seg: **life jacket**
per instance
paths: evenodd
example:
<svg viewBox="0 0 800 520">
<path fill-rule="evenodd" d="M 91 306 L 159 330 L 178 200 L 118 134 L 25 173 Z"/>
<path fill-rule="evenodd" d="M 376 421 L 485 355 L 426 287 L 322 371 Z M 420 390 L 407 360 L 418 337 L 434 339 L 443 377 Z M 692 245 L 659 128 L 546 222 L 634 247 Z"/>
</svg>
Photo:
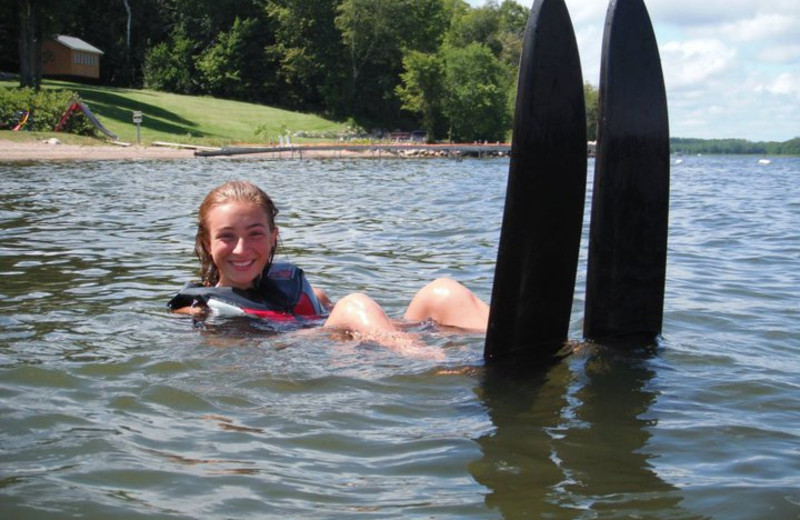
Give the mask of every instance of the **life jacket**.
<svg viewBox="0 0 800 520">
<path fill-rule="evenodd" d="M 221 315 L 250 315 L 270 320 L 283 322 L 325 317 L 326 312 L 314 293 L 302 270 L 298 267 L 288 263 L 278 263 L 271 265 L 259 279 L 254 287 L 246 290 L 230 287 L 205 287 L 192 283 L 187 283 L 181 291 L 168 302 L 168 307 L 173 310 L 185 307 L 199 305 L 207 307 Z"/>
</svg>

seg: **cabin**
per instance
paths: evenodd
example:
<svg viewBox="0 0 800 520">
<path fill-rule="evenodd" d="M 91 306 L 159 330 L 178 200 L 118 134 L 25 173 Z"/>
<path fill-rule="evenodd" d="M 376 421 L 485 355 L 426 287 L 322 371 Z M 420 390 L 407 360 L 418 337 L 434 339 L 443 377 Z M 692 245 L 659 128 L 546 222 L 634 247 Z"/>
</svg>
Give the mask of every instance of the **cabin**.
<svg viewBox="0 0 800 520">
<path fill-rule="evenodd" d="M 77 37 L 62 35 L 58 35 L 52 39 L 47 39 L 42 42 L 42 74 L 52 76 L 66 76 L 83 77 L 97 79 L 100 75 L 100 57 L 104 52 Z"/>
</svg>

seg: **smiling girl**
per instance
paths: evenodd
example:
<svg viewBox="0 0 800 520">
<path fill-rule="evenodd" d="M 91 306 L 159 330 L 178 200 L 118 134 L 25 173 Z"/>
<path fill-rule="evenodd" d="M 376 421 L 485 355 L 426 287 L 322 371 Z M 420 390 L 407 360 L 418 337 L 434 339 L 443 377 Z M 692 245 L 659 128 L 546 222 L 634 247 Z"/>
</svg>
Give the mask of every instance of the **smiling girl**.
<svg viewBox="0 0 800 520">
<path fill-rule="evenodd" d="M 362 293 L 352 293 L 333 305 L 324 291 L 312 287 L 301 269 L 291 264 L 273 262 L 278 242 L 279 230 L 274 220 L 278 210 L 268 195 L 252 183 L 232 180 L 212 190 L 199 207 L 195 252 L 200 259 L 201 284 L 187 284 L 168 304 L 173 311 L 198 315 L 210 312 L 222 313 L 247 314 L 279 322 L 322 323 L 324 327 L 343 330 L 373 339 L 398 332 L 398 326 L 373 299 Z M 489 307 L 465 287 L 452 279 L 440 278 L 423 287 L 413 298 L 403 318 L 409 322 L 431 320 L 442 325 L 485 332 L 487 324 Z"/>
</svg>

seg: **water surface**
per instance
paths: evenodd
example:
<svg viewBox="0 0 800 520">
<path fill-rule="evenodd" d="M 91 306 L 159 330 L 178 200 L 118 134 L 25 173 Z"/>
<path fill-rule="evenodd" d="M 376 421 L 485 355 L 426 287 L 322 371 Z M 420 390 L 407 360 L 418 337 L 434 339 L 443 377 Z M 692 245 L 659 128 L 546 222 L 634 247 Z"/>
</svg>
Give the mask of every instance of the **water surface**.
<svg viewBox="0 0 800 520">
<path fill-rule="evenodd" d="M 428 347 L 411 355 L 319 332 L 276 334 L 256 320 L 194 322 L 167 312 L 164 303 L 185 281 L 197 277 L 193 254 L 194 210 L 209 189 L 228 179 L 249 179 L 264 187 L 278 203 L 284 259 L 301 264 L 313 282 L 337 298 L 356 290 L 367 291 L 397 317 L 419 286 L 438 276 L 452 276 L 489 300 L 508 165 L 507 160 L 208 160 L 0 164 L 0 273 L 0 506 L 4 518 L 408 518 L 518 518 L 787 519 L 800 517 L 800 332 L 799 158 L 777 158 L 765 166 L 752 157 L 688 157 L 673 166 L 669 255 L 663 342 L 654 351 L 630 354 L 580 342 L 586 243 L 584 239 L 571 330 L 578 351 L 555 367 L 520 378 L 486 369 L 482 361 L 483 337 L 422 326 L 415 329 Z"/>
</svg>

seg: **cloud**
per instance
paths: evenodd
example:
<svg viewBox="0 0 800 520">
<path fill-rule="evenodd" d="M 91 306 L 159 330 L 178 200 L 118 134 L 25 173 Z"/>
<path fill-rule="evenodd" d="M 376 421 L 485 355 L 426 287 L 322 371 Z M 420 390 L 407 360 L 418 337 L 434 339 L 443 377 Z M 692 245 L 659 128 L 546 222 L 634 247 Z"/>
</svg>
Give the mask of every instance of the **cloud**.
<svg viewBox="0 0 800 520">
<path fill-rule="evenodd" d="M 790 64 L 800 62 L 800 43 L 792 45 L 777 45 L 765 48 L 760 51 L 757 56 L 758 59 L 765 63 Z"/>
<path fill-rule="evenodd" d="M 693 88 L 703 88 L 704 83 L 731 68 L 736 57 L 736 50 L 727 46 L 721 41 L 713 39 L 699 39 L 697 40 L 675 41 L 663 45 L 660 50 L 666 85 L 670 88 L 679 89 L 688 87 Z"/>
<path fill-rule="evenodd" d="M 593 23 L 598 20 L 603 21 L 605 17 L 607 9 L 607 5 L 603 2 L 590 2 L 580 0 L 576 1 L 564 1 L 567 5 L 573 24 L 579 25 L 585 23 Z"/>
<path fill-rule="evenodd" d="M 653 1 L 645 2 L 652 19 L 667 24 L 674 24 L 689 28 L 700 26 L 715 25 L 744 18 L 750 18 L 756 15 L 759 9 L 759 4 L 751 0 L 704 0 L 699 2 L 694 0 L 673 0 L 669 1 Z"/>
<path fill-rule="evenodd" d="M 800 135 L 800 0 L 771 0 L 763 3 L 749 0 L 645 0 L 659 45 L 669 104 L 671 133 L 675 136 L 708 138 L 737 137 L 753 140 L 787 140 Z M 584 81 L 598 85 L 603 30 L 608 2 L 600 0 L 564 0 L 572 18 L 582 63 Z M 534 0 L 517 1 L 529 9 Z M 484 5 L 485 0 L 469 0 L 472 5 Z"/>
<path fill-rule="evenodd" d="M 781 74 L 763 88 L 770 93 L 775 95 L 793 97 L 800 101 L 800 75 L 788 73 Z"/>
<path fill-rule="evenodd" d="M 720 33 L 737 42 L 755 42 L 774 39 L 791 34 L 794 38 L 800 22 L 800 17 L 787 15 L 779 13 L 761 13 L 752 18 L 741 18 L 734 21 L 722 24 L 719 28 Z"/>
<path fill-rule="evenodd" d="M 668 97 L 671 133 L 676 136 L 709 138 L 722 137 L 739 137 L 754 140 L 786 140 L 800 135 L 800 30 L 800 7 L 797 0 L 773 0 L 767 3 L 748 0 L 645 0 L 659 45 Z M 586 80 L 596 84 L 599 72 L 600 50 L 607 2 L 595 0 L 565 0 L 574 22 Z"/>
</svg>

